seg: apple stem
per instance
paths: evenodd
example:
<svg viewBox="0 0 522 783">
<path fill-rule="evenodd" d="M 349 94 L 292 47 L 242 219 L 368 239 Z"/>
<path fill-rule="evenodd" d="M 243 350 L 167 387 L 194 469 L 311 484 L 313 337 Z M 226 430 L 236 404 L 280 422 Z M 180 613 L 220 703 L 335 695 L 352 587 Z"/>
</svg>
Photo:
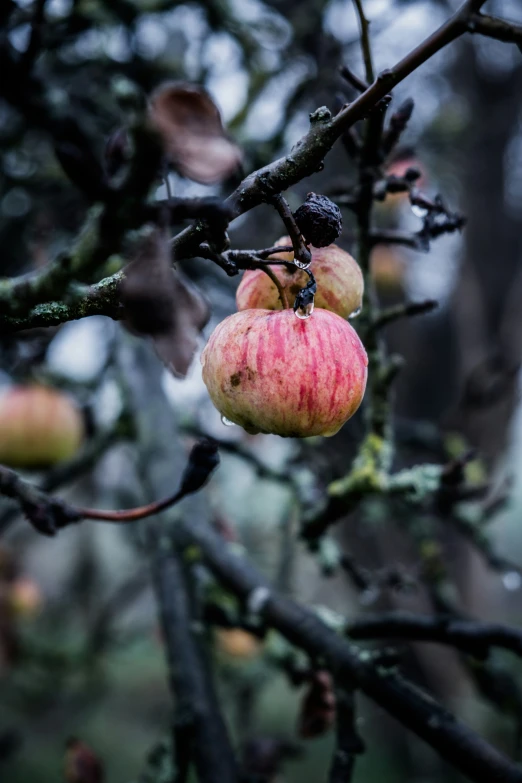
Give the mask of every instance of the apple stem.
<svg viewBox="0 0 522 783">
<path fill-rule="evenodd" d="M 260 267 L 270 278 L 276 287 L 278 291 L 281 302 L 284 309 L 289 309 L 290 305 L 285 288 L 281 283 L 281 282 L 269 265 L 261 265 Z"/>
</svg>

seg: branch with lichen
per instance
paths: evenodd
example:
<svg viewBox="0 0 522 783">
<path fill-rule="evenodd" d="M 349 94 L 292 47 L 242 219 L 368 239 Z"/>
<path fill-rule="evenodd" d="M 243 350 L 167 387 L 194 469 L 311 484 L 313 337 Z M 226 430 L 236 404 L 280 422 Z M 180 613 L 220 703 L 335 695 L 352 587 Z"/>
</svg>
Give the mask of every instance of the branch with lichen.
<svg viewBox="0 0 522 783">
<path fill-rule="evenodd" d="M 374 119 L 368 126 L 379 134 L 379 111 L 372 111 L 388 94 L 390 90 L 443 47 L 466 32 L 473 14 L 477 14 L 483 4 L 483 0 L 466 0 L 451 18 L 391 69 L 383 72 L 350 104 L 346 105 L 334 116 L 324 107 L 313 112 L 310 118 L 310 130 L 295 146 L 288 155 L 247 176 L 225 203 L 230 219 L 238 216 L 273 197 L 322 168 L 324 159 L 335 143 L 354 123 L 371 113 Z M 52 325 L 96 312 L 96 308 L 89 305 L 69 309 L 57 301 L 65 290 L 65 269 L 70 262 L 68 255 L 56 260 L 51 268 L 37 274 L 31 280 L 5 281 L 3 297 L 14 320 L 8 320 L 4 314 L 1 322 L 12 331 L 39 325 Z M 109 232 L 100 229 L 100 242 L 93 242 L 94 248 L 86 257 L 82 253 L 74 254 L 73 265 L 87 274 L 99 267 L 111 254 L 120 252 L 121 229 L 128 231 L 132 224 L 140 225 L 144 214 L 133 216 L 133 208 L 125 200 L 118 207 L 110 210 Z M 191 258 L 198 254 L 198 248 L 205 239 L 208 228 L 202 220 L 180 233 L 172 243 L 174 259 Z M 57 130 L 45 111 L 38 115 L 34 106 L 23 103 L 21 108 L 41 126 L 52 134 Z M 15 105 L 20 105 L 20 95 L 3 85 L 4 96 Z M 7 65 L 12 65 L 12 53 L 4 47 L 0 54 Z M 134 185 L 143 185 L 143 166 L 136 171 Z M 113 298 L 107 314 L 114 318 L 119 309 Z M 34 306 L 49 302 L 48 308 L 39 309 Z M 156 167 L 146 168 L 151 177 Z M 41 95 L 41 85 L 37 85 L 36 94 Z M 75 276 L 69 272 L 68 283 Z M 120 201 L 120 192 L 113 200 Z"/>
</svg>

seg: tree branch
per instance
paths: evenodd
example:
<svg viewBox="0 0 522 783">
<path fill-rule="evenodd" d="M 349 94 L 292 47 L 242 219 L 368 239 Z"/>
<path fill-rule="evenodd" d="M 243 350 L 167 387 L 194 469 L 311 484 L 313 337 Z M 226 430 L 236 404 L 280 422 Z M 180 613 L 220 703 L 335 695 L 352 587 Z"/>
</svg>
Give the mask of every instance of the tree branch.
<svg viewBox="0 0 522 783">
<path fill-rule="evenodd" d="M 509 650 L 522 658 L 522 631 L 498 624 L 492 624 L 441 616 L 436 617 L 417 615 L 408 612 L 396 611 L 373 616 L 368 615 L 347 624 L 345 633 L 352 639 L 358 640 L 379 639 L 405 639 L 413 641 L 437 642 L 455 647 L 477 658 L 486 658 L 492 646 Z"/>
<path fill-rule="evenodd" d="M 193 448 L 182 476 L 179 489 L 174 493 L 164 498 L 133 509 L 123 510 L 101 510 L 70 505 L 59 499 L 50 496 L 30 483 L 20 478 L 17 473 L 0 465 L 0 493 L 16 501 L 29 521 L 37 531 L 45 535 L 53 536 L 61 529 L 81 520 L 86 519 L 118 523 L 126 523 L 133 522 L 153 516 L 175 505 L 188 495 L 198 491 L 202 488 L 220 461 L 216 446 L 209 441 L 199 441 Z"/>
<path fill-rule="evenodd" d="M 187 781 L 188 768 L 192 760 L 197 772 L 197 779 L 203 783 L 234 783 L 237 779 L 236 763 L 228 739 L 225 726 L 220 714 L 215 694 L 212 688 L 201 636 L 195 629 L 196 620 L 191 602 L 189 581 L 180 556 L 163 551 L 158 541 L 152 544 L 152 567 L 155 591 L 158 599 L 161 621 L 168 661 L 172 692 L 175 698 L 174 744 L 177 772 L 176 783 Z"/>
<path fill-rule="evenodd" d="M 308 266 L 311 261 L 311 254 L 305 243 L 304 239 L 298 227 L 287 202 L 281 194 L 273 195 L 270 200 L 278 212 L 288 232 L 292 242 L 294 254 L 294 259 L 303 266 Z"/>
<path fill-rule="evenodd" d="M 287 639 L 313 658 L 320 657 L 332 672 L 339 686 L 359 689 L 430 745 L 446 760 L 475 783 L 522 783 L 522 770 L 464 725 L 427 695 L 392 671 L 381 667 L 361 656 L 309 610 L 273 592 L 265 579 L 245 560 L 231 553 L 222 540 L 208 525 L 199 520 L 184 521 L 179 532 L 186 541 L 197 544 L 204 562 L 226 587 L 251 608 L 255 609 L 268 626 L 275 628 Z"/>
<path fill-rule="evenodd" d="M 236 765 L 232 748 L 213 685 L 207 651 L 201 628 L 202 617 L 197 604 L 194 577 L 179 551 L 170 546 L 169 534 L 177 528 L 180 521 L 165 513 L 161 518 L 152 518 L 145 523 L 146 545 L 151 564 L 155 591 L 158 601 L 174 708 L 172 729 L 177 773 L 174 783 L 184 783 L 189 765 L 195 766 L 197 779 L 203 783 L 235 783 L 237 779 Z M 139 447 L 139 471 L 146 491 L 153 496 L 166 492 L 172 483 L 172 475 L 181 471 L 184 458 L 180 446 L 177 424 L 161 383 L 163 367 L 148 346 L 137 340 L 126 340 L 120 353 L 119 362 L 136 428 Z M 187 501 L 186 511 L 188 518 L 205 512 L 200 494 Z"/>
<path fill-rule="evenodd" d="M 522 25 L 514 23 L 495 17 L 479 13 L 472 13 L 467 23 L 467 32 L 483 35 L 503 42 L 512 43 L 522 46 Z"/>
<path fill-rule="evenodd" d="M 64 297 L 65 301 L 51 301 L 31 307 L 26 314 L 15 317 L 0 313 L 0 334 L 10 334 L 27 329 L 56 326 L 66 322 L 94 315 L 104 315 L 116 320 L 120 319 L 123 315 L 123 308 L 120 303 L 121 285 L 123 273 L 119 272 L 87 288 L 73 289 L 69 295 Z"/>
<path fill-rule="evenodd" d="M 470 14 L 478 10 L 485 0 L 466 0 L 452 17 L 392 68 L 381 73 L 367 89 L 351 103 L 346 106 L 333 117 L 326 108 L 319 109 L 312 114 L 310 131 L 294 146 L 290 154 L 247 176 L 225 203 L 231 207 L 234 218 L 266 201 L 269 195 L 281 193 L 304 178 L 320 170 L 324 158 L 344 131 L 356 122 L 366 116 L 377 103 L 388 94 L 391 89 L 448 44 L 466 32 Z M 202 227 L 193 226 L 180 233 L 174 243 L 176 256 L 180 258 L 192 257 L 202 238 Z"/>
<path fill-rule="evenodd" d="M 438 304 L 437 300 L 427 300 L 416 302 L 408 302 L 390 307 L 381 311 L 374 323 L 374 329 L 380 329 L 395 321 L 404 317 L 411 317 L 430 312 L 437 308 Z"/>
<path fill-rule="evenodd" d="M 356 756 L 364 751 L 364 745 L 357 732 L 356 726 L 355 703 L 355 695 L 352 690 L 344 689 L 336 689 L 336 746 L 329 775 L 329 783 L 350 783 L 354 771 Z"/>
<path fill-rule="evenodd" d="M 311 114 L 311 128 L 288 155 L 249 175 L 225 202 L 231 220 L 285 190 L 322 167 L 323 159 L 338 138 L 357 121 L 365 116 L 397 84 L 442 48 L 466 31 L 470 15 L 481 9 L 482 0 L 466 0 L 455 14 L 436 31 L 391 69 L 383 72 L 354 102 L 346 106 L 333 117 L 324 107 Z M 55 301 L 56 293 L 50 294 L 46 282 L 44 286 L 50 305 L 41 309 L 37 307 L 27 313 L 21 311 L 19 320 L 2 315 L 0 323 L 5 330 L 16 331 L 33 326 L 53 325 L 92 313 L 95 307 L 77 307 L 72 310 Z M 197 255 L 199 245 L 205 238 L 206 227 L 200 222 L 177 235 L 173 242 L 173 252 L 176 259 L 189 258 Z M 42 301 L 39 285 L 26 287 L 24 281 L 22 301 L 5 288 L 3 297 L 11 310 L 25 310 L 37 300 Z M 109 251 L 96 253 L 96 260 L 102 263 L 110 252 L 117 252 L 120 246 L 114 233 Z M 119 309 L 113 298 L 110 304 L 104 303 L 112 318 Z M 63 261 L 52 273 L 64 284 L 62 271 Z M 6 98 L 17 105 L 17 93 L 7 89 Z M 127 210 L 119 210 L 126 229 L 129 225 Z M 35 120 L 40 127 L 42 121 L 40 114 Z M 147 166 L 148 171 L 156 170 L 155 166 Z M 31 107 L 30 116 L 38 112 Z M 4 49 L 0 54 L 6 60 L 6 54 Z M 49 119 L 49 128 L 52 132 L 52 123 Z M 93 269 L 90 262 L 85 267 Z"/>
</svg>

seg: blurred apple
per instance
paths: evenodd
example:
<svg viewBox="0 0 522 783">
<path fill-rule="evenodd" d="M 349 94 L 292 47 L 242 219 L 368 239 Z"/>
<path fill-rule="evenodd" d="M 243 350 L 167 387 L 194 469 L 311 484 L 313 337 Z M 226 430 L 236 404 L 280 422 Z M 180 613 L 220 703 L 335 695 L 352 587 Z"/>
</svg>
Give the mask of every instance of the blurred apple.
<svg viewBox="0 0 522 783">
<path fill-rule="evenodd" d="M 82 414 L 69 397 L 61 392 L 44 386 L 32 385 L 24 387 L 20 386 L 11 387 L 0 396 L 0 463 L 17 468 L 45 468 L 73 457 L 79 448 L 84 437 L 84 424 Z"/>
<path fill-rule="evenodd" d="M 419 171 L 421 176 L 412 183 L 415 188 L 422 190 L 427 186 L 427 174 L 424 166 L 415 155 L 410 154 L 398 158 L 389 165 L 385 172 L 386 176 L 393 176 L 399 178 L 404 177 L 409 169 L 415 169 Z M 409 194 L 407 190 L 395 193 L 387 193 L 385 200 L 382 202 L 377 202 L 378 206 L 386 211 L 393 210 L 409 202 Z"/>
<path fill-rule="evenodd" d="M 219 651 L 230 657 L 243 660 L 252 659 L 260 653 L 262 646 L 261 640 L 252 634 L 240 628 L 232 629 L 217 629 L 215 632 L 216 643 Z"/>
<path fill-rule="evenodd" d="M 405 259 L 401 253 L 389 245 L 379 244 L 374 247 L 372 251 L 370 262 L 371 275 L 379 293 L 389 295 L 402 293 L 404 288 L 405 266 Z"/>
<path fill-rule="evenodd" d="M 27 577 L 20 577 L 12 583 L 9 593 L 9 604 L 16 617 L 28 619 L 35 615 L 41 607 L 43 601 L 41 592 L 37 583 L 33 580 Z"/>
</svg>

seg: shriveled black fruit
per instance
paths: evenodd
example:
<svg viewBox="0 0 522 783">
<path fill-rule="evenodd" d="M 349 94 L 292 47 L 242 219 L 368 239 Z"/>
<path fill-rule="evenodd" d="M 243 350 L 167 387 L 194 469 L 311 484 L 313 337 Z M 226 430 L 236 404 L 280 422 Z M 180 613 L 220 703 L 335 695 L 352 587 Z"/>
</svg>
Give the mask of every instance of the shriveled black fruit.
<svg viewBox="0 0 522 783">
<path fill-rule="evenodd" d="M 340 236 L 342 229 L 342 217 L 340 209 L 326 196 L 316 194 L 312 192 L 308 194 L 306 201 L 298 208 L 294 214 L 295 221 L 305 240 L 316 248 L 325 247 L 331 244 Z"/>
</svg>

